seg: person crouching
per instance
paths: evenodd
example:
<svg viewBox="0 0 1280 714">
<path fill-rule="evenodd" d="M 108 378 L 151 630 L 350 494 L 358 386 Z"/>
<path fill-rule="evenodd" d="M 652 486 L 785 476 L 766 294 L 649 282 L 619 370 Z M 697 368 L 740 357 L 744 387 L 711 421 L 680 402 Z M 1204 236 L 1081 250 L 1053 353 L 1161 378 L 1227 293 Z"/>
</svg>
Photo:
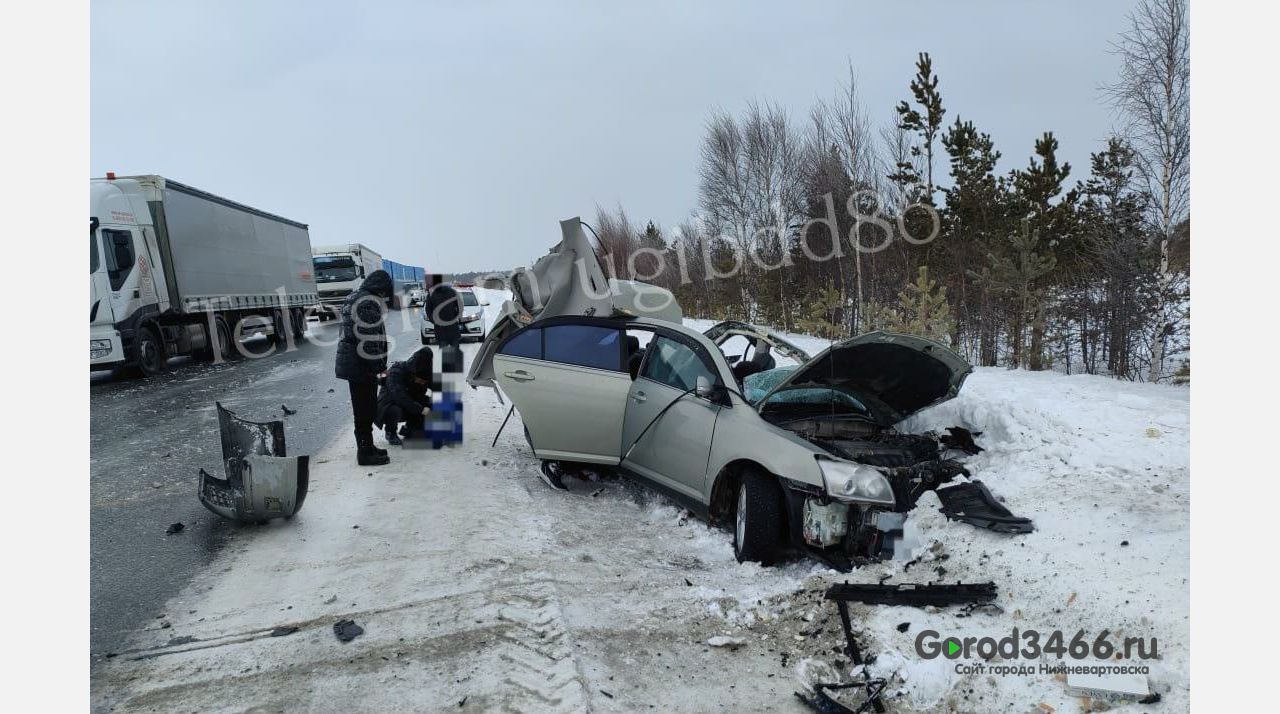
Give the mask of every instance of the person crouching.
<svg viewBox="0 0 1280 714">
<path fill-rule="evenodd" d="M 422 347 L 407 360 L 394 363 L 388 370 L 387 376 L 378 396 L 378 424 L 384 427 L 387 443 L 395 445 L 402 445 L 401 437 L 423 437 L 425 429 L 425 420 L 430 411 L 431 400 L 429 394 L 433 376 L 433 355 L 430 348 Z M 402 423 L 403 426 L 397 434 L 397 425 Z"/>
</svg>

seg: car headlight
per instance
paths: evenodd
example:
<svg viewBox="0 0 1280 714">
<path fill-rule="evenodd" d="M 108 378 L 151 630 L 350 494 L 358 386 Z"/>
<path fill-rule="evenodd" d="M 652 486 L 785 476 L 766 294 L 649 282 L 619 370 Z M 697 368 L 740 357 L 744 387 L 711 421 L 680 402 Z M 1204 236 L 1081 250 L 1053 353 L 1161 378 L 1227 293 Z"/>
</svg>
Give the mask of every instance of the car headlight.
<svg viewBox="0 0 1280 714">
<path fill-rule="evenodd" d="M 112 348 L 110 340 L 96 339 L 91 339 L 90 343 L 91 359 L 95 359 L 110 354 Z"/>
<path fill-rule="evenodd" d="M 464 324 L 473 322 L 477 320 L 481 319 L 482 315 L 478 313 L 462 317 L 460 322 Z"/>
<path fill-rule="evenodd" d="M 819 458 L 818 462 L 829 495 L 837 500 L 858 502 L 889 506 L 896 505 L 891 485 L 883 473 L 873 467 L 861 464 Z"/>
</svg>

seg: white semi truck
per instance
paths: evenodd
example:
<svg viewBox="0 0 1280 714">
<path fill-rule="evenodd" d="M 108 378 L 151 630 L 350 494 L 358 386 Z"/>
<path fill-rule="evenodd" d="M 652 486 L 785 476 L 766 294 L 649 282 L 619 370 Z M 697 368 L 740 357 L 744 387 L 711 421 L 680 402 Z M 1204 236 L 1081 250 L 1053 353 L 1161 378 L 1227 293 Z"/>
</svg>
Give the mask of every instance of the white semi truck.
<svg viewBox="0 0 1280 714">
<path fill-rule="evenodd" d="M 155 175 L 119 177 L 109 173 L 105 179 L 90 179 L 91 268 L 90 353 L 92 370 L 134 366 L 146 377 L 164 370 L 169 356 L 194 355 L 217 362 L 238 357 L 244 337 L 268 334 L 279 346 L 302 336 L 307 312 L 318 304 L 307 226 Z M 255 355 L 270 350 L 245 350 Z"/>
<path fill-rule="evenodd" d="M 317 246 L 312 249 L 313 263 L 319 298 L 323 308 L 318 312 L 320 321 L 336 318 L 347 296 L 358 288 L 368 274 L 384 268 L 383 257 L 366 245 L 352 244 Z"/>
</svg>

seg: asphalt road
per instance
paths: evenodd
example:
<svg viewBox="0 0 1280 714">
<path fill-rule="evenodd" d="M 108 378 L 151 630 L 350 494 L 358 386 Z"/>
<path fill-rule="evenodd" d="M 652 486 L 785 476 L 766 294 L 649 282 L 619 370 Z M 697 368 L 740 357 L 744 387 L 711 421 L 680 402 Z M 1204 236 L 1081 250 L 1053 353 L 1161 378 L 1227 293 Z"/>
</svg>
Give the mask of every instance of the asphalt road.
<svg viewBox="0 0 1280 714">
<path fill-rule="evenodd" d="M 91 446 L 91 665 L 96 667 L 106 654 L 119 650 L 131 632 L 165 615 L 165 604 L 242 529 L 260 527 L 226 522 L 203 508 L 196 495 L 198 469 L 222 475 L 216 401 L 241 416 L 255 421 L 284 420 L 287 454 L 310 454 L 336 439 L 352 441 L 352 468 L 356 469 L 347 384 L 332 375 L 337 322 L 309 323 L 307 336 L 290 350 L 278 350 L 272 356 L 213 365 L 183 358 L 171 360 L 168 373 L 148 380 L 97 373 L 90 376 Z M 403 359 L 420 346 L 418 309 L 390 312 L 386 329 L 392 340 L 392 359 Z M 258 338 L 245 345 L 252 351 L 269 349 L 268 341 Z M 165 534 L 172 523 L 185 524 L 181 533 Z M 298 413 L 284 416 L 282 405 Z"/>
</svg>

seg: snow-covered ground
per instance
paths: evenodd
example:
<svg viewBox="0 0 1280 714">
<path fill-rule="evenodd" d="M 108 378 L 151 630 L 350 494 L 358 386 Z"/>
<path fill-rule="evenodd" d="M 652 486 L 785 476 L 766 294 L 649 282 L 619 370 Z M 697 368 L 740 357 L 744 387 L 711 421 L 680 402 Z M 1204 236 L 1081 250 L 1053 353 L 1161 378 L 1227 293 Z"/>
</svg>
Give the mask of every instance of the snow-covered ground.
<svg viewBox="0 0 1280 714">
<path fill-rule="evenodd" d="M 833 582 L 995 581 L 1001 613 L 854 605 L 854 624 L 874 674 L 890 678 L 889 711 L 1025 711 L 1042 702 L 1061 712 L 1083 711 L 1054 676 L 957 675 L 954 660 L 921 660 L 911 646 L 922 628 L 946 635 L 1006 637 L 1013 627 L 1096 635 L 1156 637 L 1161 659 L 1150 661 L 1150 685 L 1164 697 L 1159 705 L 1130 705 L 1134 711 L 1185 711 L 1189 706 L 1189 391 L 1175 387 L 1129 384 L 1103 378 L 981 369 L 971 376 L 959 398 L 914 417 L 904 428 L 939 429 L 957 424 L 984 433 L 968 466 L 1016 514 L 1035 519 L 1036 533 L 1004 537 L 941 518 L 931 493 L 910 516 L 909 527 L 922 541 L 922 558 L 907 571 L 903 561 L 876 564 L 842 575 L 804 559 L 771 569 L 734 561 L 729 533 L 709 527 L 670 502 L 624 480 L 570 481 L 571 493 L 552 492 L 540 483 L 517 414 L 490 448 L 507 408 L 489 391 L 468 391 L 466 443 L 443 451 L 393 451 L 389 467 L 360 468 L 345 438 L 313 458 L 311 492 L 299 517 L 240 531 L 214 564 L 113 660 L 93 692 L 94 708 L 136 710 L 388 710 L 805 711 L 791 693 L 813 679 L 848 678 L 852 665 L 833 649 L 841 643 L 838 616 L 820 595 Z M 351 617 L 366 634 L 344 645 L 334 637 L 332 623 Z M 707 646 L 718 634 L 745 639 L 738 649 Z M 801 345 L 817 353 L 826 343 L 807 338 Z M 496 315 L 503 296 L 493 293 L 489 312 Z M 270 636 L 280 627 L 298 627 L 292 635 Z"/>
</svg>

